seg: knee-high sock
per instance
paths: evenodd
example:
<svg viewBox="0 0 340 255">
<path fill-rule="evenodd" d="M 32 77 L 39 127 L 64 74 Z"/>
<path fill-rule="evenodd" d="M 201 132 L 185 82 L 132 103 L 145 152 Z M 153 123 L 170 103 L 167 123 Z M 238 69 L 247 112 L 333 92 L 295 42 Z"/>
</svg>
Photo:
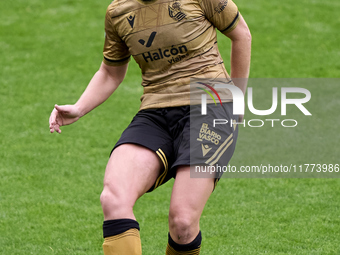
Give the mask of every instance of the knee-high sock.
<svg viewBox="0 0 340 255">
<path fill-rule="evenodd" d="M 104 241 L 103 246 L 104 255 L 119 255 L 123 254 L 130 255 L 142 255 L 141 242 L 139 232 L 139 225 L 137 221 L 130 219 L 118 219 L 116 220 L 112 220 L 104 221 L 103 226 Z"/>
<path fill-rule="evenodd" d="M 200 253 L 201 243 L 202 239 L 201 232 L 199 232 L 199 234 L 197 236 L 191 243 L 187 244 L 178 244 L 174 242 L 169 233 L 168 237 L 168 244 L 166 250 L 166 255 L 187 255 L 199 255 Z"/>
</svg>

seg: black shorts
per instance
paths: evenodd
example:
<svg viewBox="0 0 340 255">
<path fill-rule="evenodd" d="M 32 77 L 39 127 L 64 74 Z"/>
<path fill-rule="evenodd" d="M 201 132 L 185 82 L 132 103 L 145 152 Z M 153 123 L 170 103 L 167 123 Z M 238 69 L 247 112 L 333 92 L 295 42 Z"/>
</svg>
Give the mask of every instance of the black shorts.
<svg viewBox="0 0 340 255">
<path fill-rule="evenodd" d="M 207 105 L 207 115 L 201 115 L 201 105 L 191 106 L 171 107 L 167 108 L 142 110 L 137 113 L 116 144 L 113 150 L 120 145 L 128 143 L 141 145 L 155 152 L 159 157 L 162 162 L 164 167 L 160 175 L 149 192 L 176 176 L 176 167 L 183 165 L 191 165 L 210 166 L 218 164 L 226 166 L 234 153 L 237 136 L 237 124 L 229 124 L 233 121 L 239 118 L 233 115 L 232 110 L 232 103 L 224 103 L 223 106 L 210 104 Z M 222 175 L 217 175 L 215 177 L 217 181 Z"/>
</svg>

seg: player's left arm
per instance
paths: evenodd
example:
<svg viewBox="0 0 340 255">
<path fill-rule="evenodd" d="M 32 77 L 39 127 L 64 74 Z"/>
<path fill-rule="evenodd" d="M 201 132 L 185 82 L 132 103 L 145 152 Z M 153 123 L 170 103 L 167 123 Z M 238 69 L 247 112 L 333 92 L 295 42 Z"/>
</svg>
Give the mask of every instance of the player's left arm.
<svg viewBox="0 0 340 255">
<path fill-rule="evenodd" d="M 240 15 L 238 25 L 230 32 L 224 34 L 231 39 L 231 69 L 230 74 L 233 81 L 236 86 L 237 86 L 245 93 L 247 85 L 247 81 L 249 76 L 250 65 L 251 53 L 251 34 L 249 29 L 242 15 Z"/>
</svg>

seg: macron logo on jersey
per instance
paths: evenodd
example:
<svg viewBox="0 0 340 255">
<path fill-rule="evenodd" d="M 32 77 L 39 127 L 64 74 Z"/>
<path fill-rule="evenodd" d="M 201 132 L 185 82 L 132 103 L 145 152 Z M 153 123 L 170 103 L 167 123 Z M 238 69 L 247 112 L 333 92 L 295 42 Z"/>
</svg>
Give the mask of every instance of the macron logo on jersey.
<svg viewBox="0 0 340 255">
<path fill-rule="evenodd" d="M 134 27 L 135 15 L 134 16 L 130 15 L 131 16 L 127 17 L 127 19 L 132 29 Z"/>
</svg>

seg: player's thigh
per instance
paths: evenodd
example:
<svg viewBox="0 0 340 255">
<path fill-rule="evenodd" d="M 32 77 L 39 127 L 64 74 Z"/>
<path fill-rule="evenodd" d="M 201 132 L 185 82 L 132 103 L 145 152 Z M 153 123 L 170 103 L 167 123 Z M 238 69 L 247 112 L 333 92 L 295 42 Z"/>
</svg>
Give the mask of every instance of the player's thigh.
<svg viewBox="0 0 340 255">
<path fill-rule="evenodd" d="M 213 190 L 214 186 L 215 179 L 210 177 L 211 178 L 190 178 L 190 166 L 179 166 L 177 170 L 176 176 L 171 196 L 170 209 L 169 215 L 170 219 L 176 221 L 176 218 L 181 218 L 185 221 L 188 221 L 188 224 L 198 223 L 200 217 L 205 205 Z"/>
<path fill-rule="evenodd" d="M 161 168 L 161 163 L 159 158 L 156 153 L 145 147 L 134 144 L 122 144 L 113 150 L 107 165 L 104 178 L 104 190 L 107 189 L 115 195 L 122 199 L 126 199 L 126 201 L 136 200 L 150 189 L 159 175 Z"/>
</svg>

